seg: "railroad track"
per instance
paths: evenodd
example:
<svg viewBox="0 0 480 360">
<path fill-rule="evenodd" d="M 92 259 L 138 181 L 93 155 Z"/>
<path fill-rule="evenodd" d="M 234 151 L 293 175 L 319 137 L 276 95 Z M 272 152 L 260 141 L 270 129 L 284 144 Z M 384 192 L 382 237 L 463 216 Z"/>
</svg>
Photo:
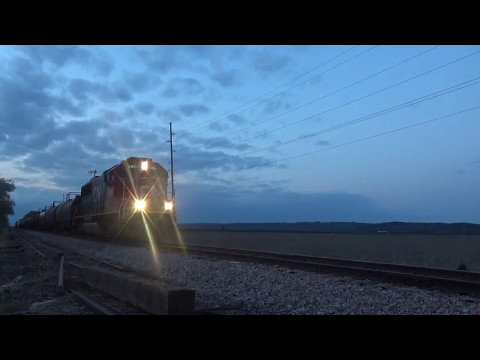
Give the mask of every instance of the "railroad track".
<svg viewBox="0 0 480 360">
<path fill-rule="evenodd" d="M 37 240 L 33 243 L 17 232 L 14 234 L 18 239 L 36 252 L 44 259 L 59 263 L 59 268 L 58 283 L 59 291 L 65 291 L 70 292 L 76 296 L 80 301 L 96 314 L 103 315 L 110 315 L 147 314 L 147 313 L 122 302 L 88 288 L 81 280 L 82 277 L 81 272 L 88 266 L 104 266 L 112 268 L 116 270 L 130 271 L 119 266 L 95 257 L 89 256 L 73 250 L 61 250 L 46 244 L 39 240 Z M 64 271 L 63 267 L 68 267 L 68 271 L 69 277 L 64 279 Z M 69 286 L 64 286 L 65 283 Z M 122 309 L 119 309 L 119 304 Z"/>
<path fill-rule="evenodd" d="M 158 246 L 158 251 L 171 252 L 220 258 L 237 261 L 270 264 L 291 268 L 315 272 L 350 276 L 354 278 L 372 279 L 384 282 L 398 283 L 413 286 L 475 296 L 480 296 L 480 273 L 465 271 L 384 263 L 300 255 L 236 249 L 189 245 L 181 246 L 163 244 Z"/>
<path fill-rule="evenodd" d="M 193 255 L 200 255 L 233 260 L 277 265 L 297 269 L 322 273 L 327 273 L 372 279 L 426 288 L 436 289 L 463 294 L 480 296 L 480 273 L 458 270 L 412 266 L 406 265 L 352 260 L 312 256 L 236 249 L 188 245 L 183 247 L 171 245 L 158 246 L 165 251 L 181 252 Z"/>
</svg>

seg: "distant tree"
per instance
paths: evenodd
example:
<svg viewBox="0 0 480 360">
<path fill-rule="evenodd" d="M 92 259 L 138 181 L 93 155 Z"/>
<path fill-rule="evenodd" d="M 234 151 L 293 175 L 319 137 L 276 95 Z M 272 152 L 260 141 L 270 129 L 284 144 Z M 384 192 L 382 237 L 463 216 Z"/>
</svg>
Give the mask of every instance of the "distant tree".
<svg viewBox="0 0 480 360">
<path fill-rule="evenodd" d="M 15 186 L 12 180 L 7 180 L 4 178 L 0 178 L 0 229 L 10 226 L 9 225 L 8 215 L 14 215 L 14 209 L 15 203 L 11 199 L 9 194 L 15 190 Z"/>
</svg>

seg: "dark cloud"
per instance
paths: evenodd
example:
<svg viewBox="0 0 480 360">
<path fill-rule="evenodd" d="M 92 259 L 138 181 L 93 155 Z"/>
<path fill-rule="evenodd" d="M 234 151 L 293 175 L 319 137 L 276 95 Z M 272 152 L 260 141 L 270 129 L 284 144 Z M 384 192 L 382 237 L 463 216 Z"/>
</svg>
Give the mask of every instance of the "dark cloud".
<svg viewBox="0 0 480 360">
<path fill-rule="evenodd" d="M 204 115 L 209 113 L 212 111 L 204 105 L 196 104 L 183 104 L 178 106 L 167 108 L 159 109 L 156 113 L 165 123 L 181 121 L 184 117 L 190 117 L 198 115 Z M 141 112 L 145 114 L 149 114 L 154 111 L 154 105 L 148 102 L 144 103 L 137 104 L 136 109 Z"/>
<path fill-rule="evenodd" d="M 228 124 L 225 123 L 221 123 L 219 120 L 208 125 L 208 128 L 215 131 L 220 132 L 222 132 L 229 129 L 230 128 Z"/>
<path fill-rule="evenodd" d="M 42 91 L 47 88 L 51 87 L 54 83 L 51 76 L 45 73 L 37 66 L 30 60 L 24 57 L 15 57 L 10 60 L 8 66 L 8 70 L 7 75 L 21 86 L 22 85 L 27 85 L 32 89 L 34 89 L 38 91 Z"/>
<path fill-rule="evenodd" d="M 95 121 L 99 121 L 101 123 L 107 122 L 108 123 L 120 123 L 124 121 L 124 118 L 120 112 L 110 110 L 110 108 L 101 108 L 100 110 L 101 116 Z"/>
<path fill-rule="evenodd" d="M 107 128 L 107 132 L 106 136 L 108 136 L 109 141 L 117 148 L 133 149 L 133 145 L 136 137 L 138 133 L 138 130 L 136 131 L 128 127 L 112 126 Z"/>
<path fill-rule="evenodd" d="M 238 79 L 234 70 L 230 70 L 226 71 L 220 71 L 213 74 L 212 75 L 212 79 L 224 87 L 232 87 L 236 85 L 240 85 L 240 81 Z"/>
<path fill-rule="evenodd" d="M 120 83 L 116 83 L 114 86 L 112 96 L 113 94 L 113 99 L 118 99 L 123 101 L 126 102 L 130 101 L 133 97 L 133 96 L 126 86 Z"/>
<path fill-rule="evenodd" d="M 318 221 L 346 221 L 369 222 L 392 220 L 393 216 L 367 197 L 358 194 L 340 193 L 324 193 L 304 194 L 282 191 L 277 188 L 270 190 L 268 185 L 264 191 L 252 191 L 247 188 L 205 185 L 201 184 L 177 184 L 176 189 L 177 211 L 179 222 L 183 223 L 196 222 L 277 222 Z"/>
<path fill-rule="evenodd" d="M 177 110 L 173 109 L 166 109 L 164 110 L 158 111 L 158 113 L 157 114 L 162 118 L 166 120 L 166 122 L 173 122 L 180 121 L 181 119 L 180 115 Z"/>
<path fill-rule="evenodd" d="M 195 57 L 200 58 L 208 58 L 214 54 L 215 52 L 215 46 L 209 45 L 185 45 L 180 48 L 194 55 Z"/>
<path fill-rule="evenodd" d="M 85 116 L 86 112 L 84 107 L 75 104 L 68 98 L 64 97 L 60 97 L 55 100 L 55 105 L 54 103 L 55 110 L 59 113 L 77 117 L 81 117 Z"/>
<path fill-rule="evenodd" d="M 162 46 L 157 46 L 146 48 L 141 48 L 137 50 L 137 54 L 138 54 L 140 58 L 150 70 L 162 72 L 167 72 L 172 69 L 177 68 L 184 66 L 188 64 L 187 60 L 182 56 L 181 51 L 181 47 L 174 45 Z"/>
<path fill-rule="evenodd" d="M 38 129 L 42 129 L 50 123 L 56 101 L 56 97 L 48 93 L 52 83 L 45 74 L 36 69 L 29 60 L 21 58 L 15 58 L 7 65 L 10 70 L 6 75 L 0 78 L 0 132 L 9 134 L 13 138 L 10 140 L 17 140 L 14 135 L 21 135 L 34 133 Z M 65 102 L 60 104 L 66 106 Z"/>
<path fill-rule="evenodd" d="M 128 87 L 133 91 L 138 93 L 140 92 L 144 92 L 162 84 L 161 80 L 151 74 L 145 73 L 128 73 L 124 75 L 124 80 Z"/>
<path fill-rule="evenodd" d="M 97 132 L 101 128 L 101 123 L 97 120 L 92 120 L 88 121 L 72 121 L 60 126 L 56 127 L 55 132 L 55 136 L 59 139 L 65 139 L 71 137 L 80 140 L 93 136 L 96 136 Z"/>
<path fill-rule="evenodd" d="M 89 61 L 91 55 L 89 51 L 78 45 L 19 45 L 17 48 L 25 54 L 32 58 L 36 63 L 49 62 L 59 67 L 65 65 L 68 61 L 72 61 L 84 64 Z"/>
<path fill-rule="evenodd" d="M 169 80 L 167 85 L 165 89 L 163 90 L 162 95 L 168 98 L 174 98 L 181 95 L 193 95 L 201 93 L 204 89 L 203 85 L 198 81 L 192 78 L 175 78 L 170 80 Z"/>
<path fill-rule="evenodd" d="M 112 71 L 114 69 L 115 65 L 114 61 L 108 56 L 104 54 L 100 55 L 102 56 L 94 57 L 91 62 L 91 66 L 95 69 L 98 74 L 105 76 L 109 75 Z"/>
<path fill-rule="evenodd" d="M 244 151 L 251 148 L 251 146 L 246 144 L 236 144 L 230 141 L 230 140 L 226 138 L 216 137 L 218 138 L 213 138 L 205 139 L 203 143 L 204 146 L 208 149 L 220 148 L 237 150 L 240 151 Z"/>
<path fill-rule="evenodd" d="M 40 128 L 33 132 L 25 136 L 21 141 L 25 151 L 29 152 L 43 149 L 49 146 L 51 142 L 57 139 L 54 129 L 55 125 L 53 120 L 47 126 L 45 122 L 44 127 Z"/>
<path fill-rule="evenodd" d="M 69 82 L 68 88 L 70 92 L 76 99 L 81 100 L 86 100 L 90 92 L 98 93 L 100 90 L 100 86 L 92 82 L 82 79 L 74 79 Z"/>
<path fill-rule="evenodd" d="M 273 99 L 268 101 L 264 104 L 263 109 L 264 113 L 268 114 L 272 114 L 278 110 L 285 110 L 289 108 L 289 105 L 284 100 L 280 99 Z"/>
<path fill-rule="evenodd" d="M 155 106 L 152 103 L 143 101 L 137 104 L 135 108 L 142 113 L 147 115 L 151 114 L 154 110 Z"/>
<path fill-rule="evenodd" d="M 133 95 L 125 84 L 120 82 L 116 82 L 108 85 L 97 83 L 82 79 L 74 79 L 69 82 L 68 88 L 73 97 L 78 100 L 85 100 L 90 98 L 105 102 L 111 102 L 120 101 L 127 102 L 133 99 Z"/>
<path fill-rule="evenodd" d="M 180 104 L 179 109 L 182 114 L 186 116 L 190 116 L 198 114 L 207 114 L 211 111 L 210 110 L 209 108 L 203 105 L 191 104 L 184 104 L 186 105 L 181 105 Z"/>
<path fill-rule="evenodd" d="M 252 64 L 254 69 L 259 72 L 265 74 L 271 74 L 276 73 L 290 65 L 293 61 L 289 56 L 279 55 L 274 53 L 270 51 L 262 50 L 264 51 L 256 51 L 252 52 L 251 57 Z"/>
<path fill-rule="evenodd" d="M 233 115 L 229 115 L 227 118 L 229 121 L 238 125 L 241 124 L 246 124 L 247 121 L 246 120 L 244 116 L 236 114 L 231 114 Z"/>
<path fill-rule="evenodd" d="M 162 128 L 151 129 L 143 127 L 132 127 L 127 124 L 123 125 L 119 122 L 106 120 L 106 118 L 116 119 L 119 115 L 114 112 L 105 112 L 105 117 L 86 121 L 71 121 L 60 125 L 51 119 L 47 125 L 26 136 L 9 136 L 9 139 L 0 145 L 3 151 L 0 159 L 6 159 L 10 156 L 27 155 L 25 159 L 16 163 L 18 168 L 32 175 L 47 171 L 56 175 L 53 180 L 59 187 L 73 184 L 80 170 L 87 171 L 92 167 L 96 167 L 100 171 L 112 166 L 112 158 L 122 158 L 137 155 L 151 154 L 151 149 L 163 144 L 165 140 L 157 134 L 167 134 L 167 130 Z"/>
<path fill-rule="evenodd" d="M 202 146 L 207 149 L 227 149 L 240 151 L 244 151 L 251 148 L 251 146 L 246 144 L 236 144 L 231 141 L 225 137 L 214 137 L 204 138 L 193 135 L 187 132 L 182 132 L 182 140 L 185 140 L 189 143 L 198 145 Z"/>
<path fill-rule="evenodd" d="M 87 67 L 90 69 L 94 69 L 97 74 L 104 76 L 108 76 L 113 69 L 115 64 L 109 55 L 102 51 L 97 51 L 93 48 L 88 48 L 78 45 L 20 45 L 15 48 L 39 65 L 46 63 L 51 64 L 58 68 L 62 67 L 69 63 L 74 63 L 78 65 Z"/>
<path fill-rule="evenodd" d="M 223 62 L 229 58 L 232 48 L 228 46 L 202 45 L 158 45 L 160 46 L 143 47 L 137 50 L 137 53 L 149 70 L 163 73 L 167 73 L 172 70 L 177 69 L 181 69 L 197 71 L 204 71 L 211 67 L 217 67 L 221 66 Z"/>
<path fill-rule="evenodd" d="M 259 189 L 257 190 L 268 191 L 276 191 L 283 192 L 282 187 L 291 181 L 292 180 L 274 180 L 276 181 L 260 182 L 254 182 L 249 186 L 252 190 Z"/>
<path fill-rule="evenodd" d="M 176 164 L 186 171 L 194 171 L 204 169 L 220 169 L 224 171 L 234 171 L 258 168 L 281 168 L 286 166 L 284 164 L 274 163 L 262 157 L 251 157 L 230 155 L 221 151 L 205 151 L 195 147 L 178 144 L 176 147 Z"/>
<path fill-rule="evenodd" d="M 111 144 L 110 132 L 103 135 L 97 135 L 101 128 L 99 121 L 73 121 L 61 126 L 53 124 L 43 130 L 22 139 L 23 146 L 17 155 L 26 154 L 31 154 L 23 163 L 24 168 L 30 172 L 34 169 L 40 171 L 43 169 L 50 169 L 54 170 L 59 174 L 65 171 L 70 171 L 75 167 L 78 162 L 91 157 L 93 152 L 108 154 L 114 152 L 116 148 Z M 84 150 L 87 149 L 88 153 Z"/>
</svg>

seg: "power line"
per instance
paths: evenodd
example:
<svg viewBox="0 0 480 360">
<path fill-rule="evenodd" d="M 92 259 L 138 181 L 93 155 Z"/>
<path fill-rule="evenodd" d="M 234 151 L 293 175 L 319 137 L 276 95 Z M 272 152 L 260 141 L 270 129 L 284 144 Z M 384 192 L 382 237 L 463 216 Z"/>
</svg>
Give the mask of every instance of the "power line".
<svg viewBox="0 0 480 360">
<path fill-rule="evenodd" d="M 267 132 L 264 132 L 260 134 L 250 138 L 240 141 L 246 142 L 280 130 L 297 124 L 304 121 L 311 119 L 315 117 L 343 107 L 364 99 L 379 93 L 400 85 L 440 69 L 460 61 L 463 60 L 480 52 L 480 49 L 470 54 L 452 61 L 430 70 L 397 83 L 366 95 L 335 107 L 319 113 L 313 115 L 289 124 L 280 127 Z"/>
<path fill-rule="evenodd" d="M 310 73 L 320 67 L 328 63 L 350 51 L 357 47 L 359 45 L 355 45 L 347 50 L 332 58 L 319 65 L 316 66 L 310 70 L 285 83 L 284 83 L 277 87 L 253 99 L 252 99 L 245 103 L 232 109 L 227 111 L 221 115 L 215 117 L 208 121 L 209 122 L 215 119 L 220 117 L 222 118 L 229 113 L 234 111 L 257 100 L 270 93 L 277 90 L 286 85 L 293 82 L 302 77 Z M 192 130 L 195 130 L 201 128 L 211 124 L 204 124 L 197 128 L 193 128 Z"/>
<path fill-rule="evenodd" d="M 316 66 L 305 73 L 304 73 L 289 81 L 284 83 L 277 87 L 273 89 L 268 91 L 261 95 L 237 107 L 227 111 L 227 112 L 219 116 L 223 116 L 255 101 L 270 93 L 275 91 L 281 88 L 286 85 L 291 83 L 308 74 L 334 60 L 339 57 L 340 57 L 348 52 L 359 46 L 357 45 L 356 45 L 326 61 L 321 64 Z M 214 118 L 210 120 L 214 120 L 216 118 Z"/>
<path fill-rule="evenodd" d="M 480 109 L 480 106 L 475 107 L 464 110 L 454 113 L 450 114 L 440 117 L 428 120 L 422 122 L 396 129 L 374 135 L 364 138 L 337 145 L 331 146 L 330 147 L 301 154 L 281 159 L 272 161 L 270 162 L 272 163 L 289 160 L 295 158 L 301 157 L 315 153 L 332 149 L 364 141 L 385 135 L 397 132 L 418 126 L 433 122 L 442 119 L 477 109 Z"/>
<path fill-rule="evenodd" d="M 478 77 L 467 81 L 444 89 L 406 102 L 359 118 L 340 124 L 336 125 L 332 127 L 308 134 L 273 145 L 262 148 L 249 151 L 239 155 L 240 156 L 267 150 L 300 141 L 308 139 L 312 137 L 342 128 L 350 125 L 389 113 L 438 97 L 480 83 L 480 77 Z"/>
<path fill-rule="evenodd" d="M 268 119 L 254 124 L 248 127 L 249 128 L 257 126 L 265 123 L 282 116 L 312 104 L 329 96 L 335 94 L 339 92 L 347 89 L 362 82 L 372 78 L 380 74 L 390 70 L 407 62 L 411 60 L 421 56 L 441 46 L 437 45 L 420 53 L 401 61 L 372 75 L 366 77 L 342 88 L 329 93 L 321 97 L 314 99 L 311 101 L 289 110 L 285 112 L 272 117 Z M 235 131 L 230 134 L 235 134 L 248 128 L 247 127 Z M 239 141 L 248 141 L 257 137 L 253 137 L 248 139 Z"/>
<path fill-rule="evenodd" d="M 340 66 L 370 51 L 379 46 L 380 45 L 375 45 L 366 50 L 361 53 L 356 55 L 333 67 L 317 75 L 306 80 L 287 89 L 268 98 L 262 100 L 252 106 L 240 111 L 236 114 L 242 113 L 251 109 L 261 104 L 287 92 L 312 80 Z M 294 81 L 300 77 L 297 78 L 286 83 L 242 105 L 238 107 L 233 110 L 228 111 L 227 113 L 231 112 L 248 104 L 256 100 L 261 98 L 265 95 L 285 85 Z M 226 116 L 222 116 L 219 120 L 190 129 L 193 130 L 197 130 L 213 124 L 219 123 L 222 120 L 226 118 Z M 331 61 L 356 47 L 356 45 L 350 49 L 339 55 L 316 67 L 317 68 Z M 308 72 L 307 73 L 313 71 L 313 69 Z M 305 76 L 304 74 L 299 77 Z"/>
</svg>

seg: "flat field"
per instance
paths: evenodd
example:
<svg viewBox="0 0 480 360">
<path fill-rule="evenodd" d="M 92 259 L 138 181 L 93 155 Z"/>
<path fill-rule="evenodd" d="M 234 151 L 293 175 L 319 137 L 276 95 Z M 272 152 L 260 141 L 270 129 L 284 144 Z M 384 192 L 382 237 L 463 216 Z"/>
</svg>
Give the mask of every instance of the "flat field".
<svg viewBox="0 0 480 360">
<path fill-rule="evenodd" d="M 196 231 L 182 231 L 183 241 L 188 244 L 269 251 L 283 253 L 291 253 L 338 258 L 403 264 L 421 266 L 455 269 L 461 264 L 466 266 L 467 270 L 480 272 L 480 235 L 438 235 L 390 234 L 386 233 L 374 234 L 343 234 L 309 233 L 267 232 Z"/>
</svg>

